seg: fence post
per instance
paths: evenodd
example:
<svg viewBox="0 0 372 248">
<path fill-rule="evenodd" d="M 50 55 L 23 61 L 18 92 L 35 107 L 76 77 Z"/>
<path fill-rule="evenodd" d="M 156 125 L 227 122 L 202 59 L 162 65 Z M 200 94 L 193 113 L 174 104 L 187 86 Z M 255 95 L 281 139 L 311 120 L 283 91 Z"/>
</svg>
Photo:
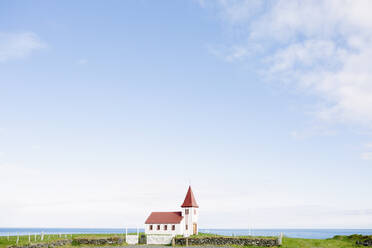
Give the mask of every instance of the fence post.
<svg viewBox="0 0 372 248">
<path fill-rule="evenodd" d="M 28 239 L 29 244 L 31 241 L 31 235 L 30 232 L 28 236 L 29 236 Z"/>
<path fill-rule="evenodd" d="M 186 246 L 188 246 L 188 237 L 186 237 Z"/>
<path fill-rule="evenodd" d="M 40 237 L 41 235 L 41 241 L 45 240 L 44 239 L 44 232 L 41 232 Z"/>
<path fill-rule="evenodd" d="M 18 245 L 19 241 L 19 233 L 17 236 L 16 245 Z"/>
<path fill-rule="evenodd" d="M 35 232 L 34 237 L 35 242 L 37 239 L 37 234 Z"/>
<path fill-rule="evenodd" d="M 9 241 L 10 232 L 9 234 L 8 232 L 7 240 Z"/>
<path fill-rule="evenodd" d="M 278 245 L 282 245 L 282 243 L 283 233 L 281 232 L 278 239 Z"/>
<path fill-rule="evenodd" d="M 175 244 L 175 237 L 173 237 L 172 241 L 172 245 L 174 248 Z"/>
</svg>

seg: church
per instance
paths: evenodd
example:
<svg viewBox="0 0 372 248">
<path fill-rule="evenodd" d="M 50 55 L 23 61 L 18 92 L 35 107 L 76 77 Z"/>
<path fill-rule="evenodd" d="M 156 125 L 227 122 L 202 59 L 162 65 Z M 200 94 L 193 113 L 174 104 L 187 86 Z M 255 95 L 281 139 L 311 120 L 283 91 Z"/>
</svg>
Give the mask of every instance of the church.
<svg viewBox="0 0 372 248">
<path fill-rule="evenodd" d="M 187 237 L 191 235 L 198 234 L 198 209 L 199 207 L 196 202 L 194 195 L 192 191 L 191 186 L 189 186 L 186 196 L 182 205 L 181 204 L 182 211 L 170 212 L 152 212 L 145 222 L 145 234 L 151 234 L 182 235 L 185 237 Z"/>
</svg>

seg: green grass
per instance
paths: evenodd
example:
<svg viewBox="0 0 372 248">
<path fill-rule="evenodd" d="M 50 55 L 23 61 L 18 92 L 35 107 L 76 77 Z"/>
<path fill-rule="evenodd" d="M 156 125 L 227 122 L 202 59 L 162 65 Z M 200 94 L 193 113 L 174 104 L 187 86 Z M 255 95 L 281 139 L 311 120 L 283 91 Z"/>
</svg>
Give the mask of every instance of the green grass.
<svg viewBox="0 0 372 248">
<path fill-rule="evenodd" d="M 32 243 L 30 244 L 41 243 L 47 243 L 52 242 L 57 240 L 66 239 L 64 235 L 62 233 L 62 237 L 59 237 L 59 235 L 53 234 L 52 235 L 46 234 L 44 235 L 44 239 L 42 242 L 40 234 L 36 236 L 36 242 L 35 240 L 35 236 L 31 234 L 31 242 L 29 242 L 29 236 L 27 235 L 19 236 L 19 239 L 18 246 L 26 245 Z M 98 238 L 119 237 L 123 237 L 126 235 L 122 233 L 120 234 L 72 234 L 67 234 L 67 239 L 82 238 Z M 7 247 L 12 245 L 16 245 L 17 241 L 17 236 L 9 236 L 9 241 L 7 236 L 0 236 L 0 248 L 7 248 Z M 128 235 L 132 235 L 137 233 L 128 233 Z"/>
<path fill-rule="evenodd" d="M 29 236 L 27 235 L 23 236 L 19 236 L 19 240 L 18 244 L 19 246 L 24 245 L 31 243 L 39 243 L 50 242 L 62 239 L 65 239 L 64 236 L 60 238 L 59 235 L 44 235 L 44 239 L 45 240 L 41 241 L 41 236 L 39 235 L 36 236 L 36 242 L 35 240 L 35 236 L 33 235 L 31 235 L 31 242 L 29 242 Z M 12 245 L 16 245 L 17 241 L 17 236 L 9 236 L 9 241 L 7 236 L 0 236 L 0 248 L 4 248 Z M 67 235 L 70 236 L 67 238 L 71 238 L 71 235 Z"/>
<path fill-rule="evenodd" d="M 342 240 L 328 239 L 324 240 L 318 239 L 308 239 L 292 238 L 288 238 L 284 237 L 283 240 L 283 245 L 279 247 L 282 248 L 350 248 L 357 247 L 362 248 L 362 246 L 356 246 L 355 241 L 347 240 Z M 249 246 L 244 247 L 245 248 L 264 248 L 266 247 Z M 234 246 L 237 248 L 242 248 L 242 247 Z"/>
<path fill-rule="evenodd" d="M 282 247 L 285 248 L 345 248 L 360 247 L 362 246 L 357 246 L 355 240 L 343 239 L 327 239 L 323 240 L 319 239 L 306 239 L 292 238 L 288 238 L 284 237 L 283 239 L 283 243 Z"/>
<path fill-rule="evenodd" d="M 307 239 L 293 238 L 283 237 L 283 243 L 282 248 L 350 248 L 357 247 L 361 248 L 364 246 L 357 246 L 355 241 L 361 238 L 358 236 L 337 236 L 333 238 L 321 240 L 322 239 Z M 126 234 L 73 234 L 72 238 L 97 238 L 120 237 L 124 237 Z M 44 235 L 44 241 L 40 241 L 40 235 L 37 236 L 37 241 L 34 240 L 34 236 L 31 236 L 31 243 L 35 243 L 50 242 L 61 239 L 64 239 L 64 234 L 62 238 L 57 235 Z M 17 236 L 10 236 L 9 241 L 8 241 L 6 236 L 0 237 L 0 248 L 5 248 L 11 245 L 16 245 Z M 20 236 L 18 245 L 24 245 L 29 244 L 28 236 Z M 190 237 L 194 237 L 201 238 L 211 236 L 215 237 L 221 235 L 217 235 L 202 233 L 198 235 L 194 235 Z M 245 248 L 264 248 L 262 247 L 258 247 L 248 246 Z M 71 236 L 72 235 L 68 235 L 67 239 L 71 239 Z M 260 237 L 252 237 L 255 238 L 262 238 Z M 247 236 L 240 236 L 243 237 L 249 237 Z M 70 248 L 69 246 L 64 248 Z"/>
</svg>

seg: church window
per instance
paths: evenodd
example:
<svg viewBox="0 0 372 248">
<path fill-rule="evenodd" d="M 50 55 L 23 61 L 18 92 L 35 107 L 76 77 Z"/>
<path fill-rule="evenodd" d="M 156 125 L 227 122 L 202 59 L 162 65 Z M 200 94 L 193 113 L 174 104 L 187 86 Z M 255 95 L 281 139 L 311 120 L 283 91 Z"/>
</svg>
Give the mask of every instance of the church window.
<svg viewBox="0 0 372 248">
<path fill-rule="evenodd" d="M 164 230 L 167 230 L 167 225 L 164 225 Z"/>
<path fill-rule="evenodd" d="M 172 229 L 174 232 L 175 228 L 175 225 L 172 225 Z"/>
<path fill-rule="evenodd" d="M 153 230 L 153 225 L 150 225 L 150 230 Z"/>
<path fill-rule="evenodd" d="M 196 209 L 194 209 L 194 213 L 196 216 Z"/>
<path fill-rule="evenodd" d="M 157 225 L 157 230 L 160 230 L 160 225 Z"/>
<path fill-rule="evenodd" d="M 185 214 L 188 215 L 189 213 L 189 209 L 185 209 Z"/>
<path fill-rule="evenodd" d="M 188 230 L 188 225 L 186 223 L 186 230 Z"/>
</svg>

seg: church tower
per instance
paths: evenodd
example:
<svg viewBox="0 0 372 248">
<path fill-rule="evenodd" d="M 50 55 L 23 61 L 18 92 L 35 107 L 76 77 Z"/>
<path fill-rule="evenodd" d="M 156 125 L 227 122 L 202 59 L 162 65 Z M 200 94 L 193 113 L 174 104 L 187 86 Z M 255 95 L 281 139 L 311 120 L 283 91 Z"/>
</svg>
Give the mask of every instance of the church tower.
<svg viewBox="0 0 372 248">
<path fill-rule="evenodd" d="M 181 204 L 182 210 L 182 215 L 184 218 L 184 222 L 183 222 L 185 226 L 183 228 L 184 232 L 184 236 L 188 237 L 188 236 L 196 234 L 198 234 L 198 214 L 199 216 L 198 209 L 199 207 L 196 202 L 194 195 L 192 191 L 191 186 L 189 186 L 185 199 L 182 205 Z"/>
</svg>

